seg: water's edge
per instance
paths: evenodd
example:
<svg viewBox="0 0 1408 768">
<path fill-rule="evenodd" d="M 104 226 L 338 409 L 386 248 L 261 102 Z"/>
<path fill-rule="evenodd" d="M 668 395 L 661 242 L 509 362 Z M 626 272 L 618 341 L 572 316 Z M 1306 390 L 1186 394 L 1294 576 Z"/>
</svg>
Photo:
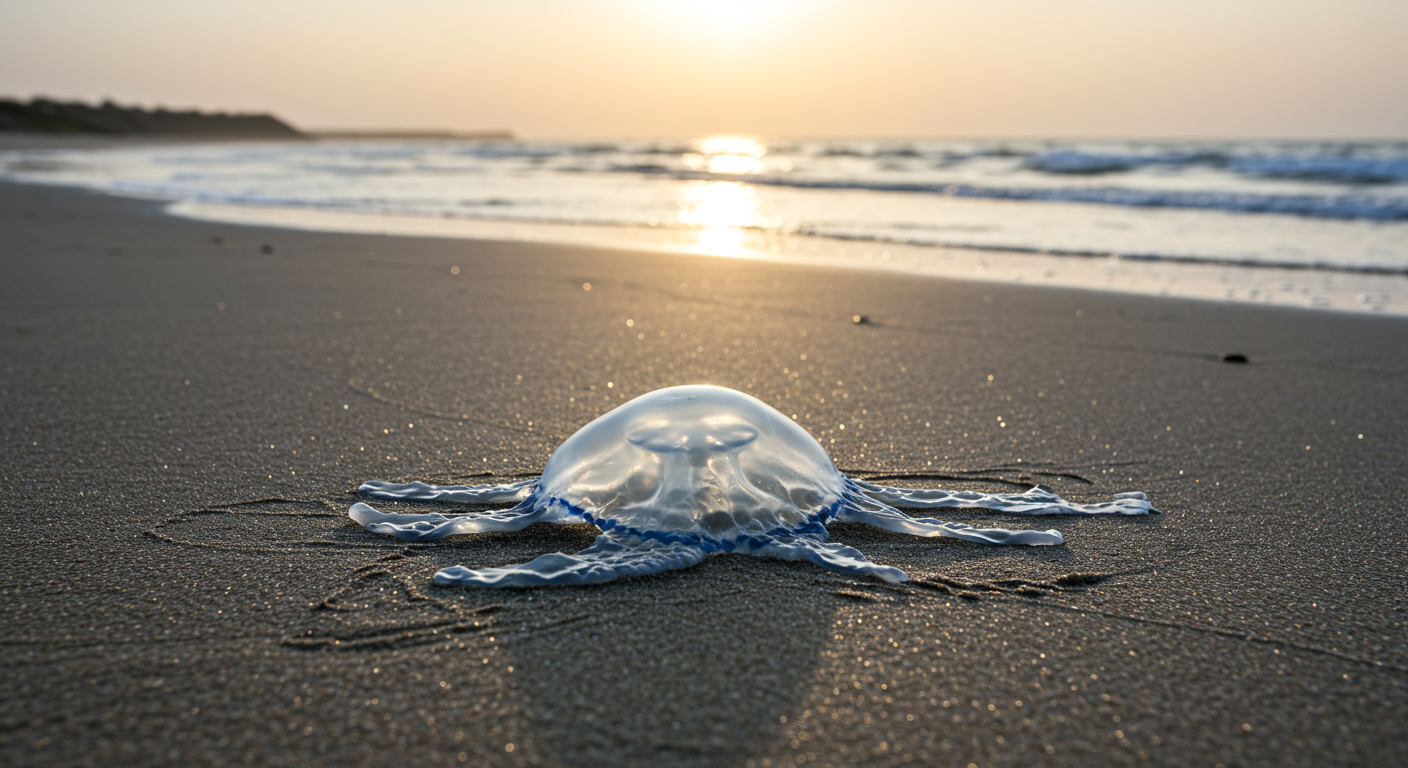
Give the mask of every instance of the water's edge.
<svg viewBox="0 0 1408 768">
<path fill-rule="evenodd" d="M 733 228 L 691 229 L 529 223 L 320 210 L 315 208 L 242 205 L 173 200 L 164 210 L 172 216 L 219 223 L 341 233 L 458 238 L 475 240 L 535 242 L 768 260 L 776 262 L 886 271 L 959 280 L 1114 291 L 1123 293 L 1401 316 L 1408 315 L 1408 275 L 1395 271 L 1295 265 L 1254 265 L 1224 261 L 1146 259 L 1032 252 L 1009 249 L 914 245 Z"/>
</svg>

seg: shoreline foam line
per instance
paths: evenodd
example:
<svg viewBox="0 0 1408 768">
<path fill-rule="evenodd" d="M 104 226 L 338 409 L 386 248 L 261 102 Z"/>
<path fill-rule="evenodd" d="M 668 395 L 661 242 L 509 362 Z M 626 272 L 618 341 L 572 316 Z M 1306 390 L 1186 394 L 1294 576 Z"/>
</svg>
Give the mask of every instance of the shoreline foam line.
<svg viewBox="0 0 1408 768">
<path fill-rule="evenodd" d="M 938 278 L 1070 288 L 1275 306 L 1408 316 L 1408 275 L 1337 269 L 1322 270 L 1295 265 L 1251 266 L 1236 263 L 1051 254 L 986 248 L 913 245 L 721 227 L 695 230 L 500 221 L 323 210 L 304 208 L 179 201 L 165 207 L 170 216 L 230 224 L 345 233 L 533 242 L 769 260 L 784 263 L 886 271 Z"/>
</svg>

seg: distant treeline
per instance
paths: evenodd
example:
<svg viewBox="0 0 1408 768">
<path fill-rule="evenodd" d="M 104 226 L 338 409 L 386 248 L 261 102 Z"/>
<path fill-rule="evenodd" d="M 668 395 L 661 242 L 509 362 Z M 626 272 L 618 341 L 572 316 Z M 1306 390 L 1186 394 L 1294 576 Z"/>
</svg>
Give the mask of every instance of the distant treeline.
<svg viewBox="0 0 1408 768">
<path fill-rule="evenodd" d="M 0 98 L 0 132 L 15 132 L 57 134 L 140 135 L 167 135 L 272 139 L 291 139 L 308 138 L 302 133 L 270 114 L 235 114 L 126 107 L 107 101 L 95 106 L 79 102 L 60 102 L 36 97 L 28 102 Z"/>
</svg>

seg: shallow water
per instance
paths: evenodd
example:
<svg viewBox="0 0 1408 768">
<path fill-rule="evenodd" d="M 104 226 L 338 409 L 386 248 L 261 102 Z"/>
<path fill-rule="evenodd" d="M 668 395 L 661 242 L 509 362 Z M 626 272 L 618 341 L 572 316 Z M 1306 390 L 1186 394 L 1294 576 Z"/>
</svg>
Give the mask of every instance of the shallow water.
<svg viewBox="0 0 1408 768">
<path fill-rule="evenodd" d="M 175 200 L 174 213 L 213 220 L 330 229 L 476 237 L 507 237 L 784 259 L 988 280 L 1025 282 L 1352 310 L 1408 314 L 1408 142 L 1195 142 L 799 141 L 717 137 L 699 141 L 536 142 L 331 142 L 127 148 L 97 151 L 26 151 L 0 154 L 0 178 L 68 184 Z"/>
</svg>

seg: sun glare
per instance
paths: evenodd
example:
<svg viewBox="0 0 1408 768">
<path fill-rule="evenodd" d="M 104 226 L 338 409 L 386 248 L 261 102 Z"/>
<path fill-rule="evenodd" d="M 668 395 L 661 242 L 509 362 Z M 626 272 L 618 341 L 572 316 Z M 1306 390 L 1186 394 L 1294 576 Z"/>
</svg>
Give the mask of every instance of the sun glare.
<svg viewBox="0 0 1408 768">
<path fill-rule="evenodd" d="M 676 4 L 689 21 L 706 26 L 711 33 L 726 36 L 738 35 L 754 31 L 758 23 L 773 11 L 778 3 L 764 0 L 677 0 Z"/>
</svg>

